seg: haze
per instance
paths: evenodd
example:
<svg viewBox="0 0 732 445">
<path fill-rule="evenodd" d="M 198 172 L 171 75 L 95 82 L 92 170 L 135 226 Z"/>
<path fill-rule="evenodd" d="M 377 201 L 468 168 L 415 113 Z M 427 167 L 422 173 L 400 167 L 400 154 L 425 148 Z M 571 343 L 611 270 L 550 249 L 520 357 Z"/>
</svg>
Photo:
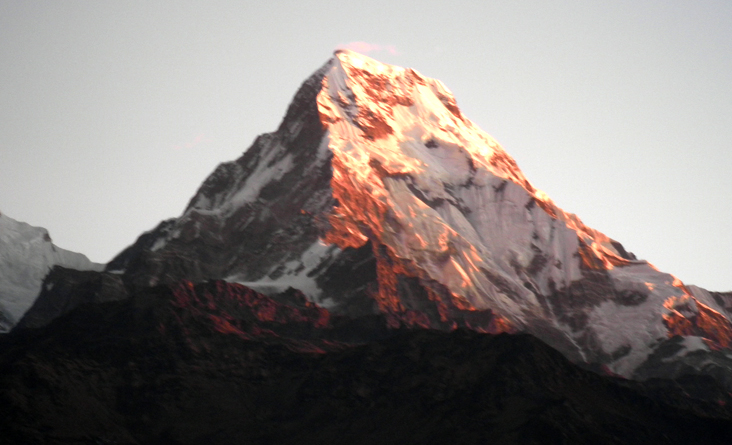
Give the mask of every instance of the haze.
<svg viewBox="0 0 732 445">
<path fill-rule="evenodd" d="M 585 223 L 622 242 L 627 249 L 686 282 L 719 291 L 732 290 L 732 174 L 732 3 L 725 1 L 514 2 L 423 2 L 375 1 L 360 9 L 342 2 L 96 2 L 86 1 L 40 2 L 0 0 L 0 211 L 15 219 L 47 228 L 58 246 L 85 254 L 95 261 L 104 263 L 161 220 L 179 215 L 202 182 L 218 163 L 238 158 L 258 134 L 275 130 L 299 84 L 329 58 L 336 47 L 347 46 L 387 63 L 410 67 L 449 86 L 466 116 L 496 138 L 516 160 L 528 178 L 565 210 L 578 214 Z"/>
</svg>

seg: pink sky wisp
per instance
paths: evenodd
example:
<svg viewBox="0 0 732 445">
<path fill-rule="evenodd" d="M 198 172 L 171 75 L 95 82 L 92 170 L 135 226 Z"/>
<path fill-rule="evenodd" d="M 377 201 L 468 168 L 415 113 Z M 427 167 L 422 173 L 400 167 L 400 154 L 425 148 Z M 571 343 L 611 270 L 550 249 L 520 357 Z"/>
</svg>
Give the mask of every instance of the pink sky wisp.
<svg viewBox="0 0 732 445">
<path fill-rule="evenodd" d="M 176 145 L 172 147 L 177 150 L 182 149 L 190 149 L 202 143 L 210 142 L 209 141 L 203 134 L 199 134 L 191 141 L 187 143 L 180 145 Z"/>
<path fill-rule="evenodd" d="M 367 42 L 361 41 L 355 41 L 343 45 L 339 45 L 337 49 L 347 49 L 352 50 L 358 52 L 362 54 L 368 54 L 374 52 L 380 52 L 384 51 L 392 55 L 397 55 L 398 51 L 394 45 L 386 45 L 372 44 Z"/>
</svg>

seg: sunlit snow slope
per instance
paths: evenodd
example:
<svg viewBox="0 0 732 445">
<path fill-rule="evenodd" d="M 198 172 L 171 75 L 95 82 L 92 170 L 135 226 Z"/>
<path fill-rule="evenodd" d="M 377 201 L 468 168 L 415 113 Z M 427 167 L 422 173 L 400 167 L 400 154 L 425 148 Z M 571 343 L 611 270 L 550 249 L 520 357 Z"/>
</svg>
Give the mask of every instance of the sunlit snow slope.
<svg viewBox="0 0 732 445">
<path fill-rule="evenodd" d="M 52 242 L 47 230 L 14 220 L 0 213 L 0 314 L 4 319 L 0 321 L 0 332 L 7 332 L 31 306 L 40 292 L 43 279 L 54 265 L 81 270 L 102 270 L 103 265 L 90 262 L 86 256 L 56 247 Z"/>
<path fill-rule="evenodd" d="M 490 332 L 529 331 L 575 360 L 605 365 L 614 372 L 629 376 L 675 334 L 690 338 L 682 352 L 663 360 L 682 360 L 692 350 L 725 358 L 732 341 L 732 326 L 729 321 L 732 295 L 688 290 L 681 281 L 626 252 L 619 243 L 584 225 L 577 217 L 558 208 L 544 193 L 532 186 L 502 146 L 462 115 L 450 91 L 439 81 L 423 77 L 414 70 L 387 65 L 343 49 L 301 86 L 278 131 L 261 136 L 240 159 L 222 165 L 208 178 L 180 218 L 167 221 L 145 235 L 110 264 L 110 270 L 124 271 L 136 283 L 146 285 L 178 279 L 227 278 L 269 291 L 296 286 L 317 303 L 351 314 L 380 312 L 388 316 L 393 326 L 406 325 L 448 329 L 460 326 Z"/>
<path fill-rule="evenodd" d="M 340 52 L 324 80 L 318 103 L 333 155 L 333 193 L 339 203 L 330 219 L 333 228 L 324 239 L 342 248 L 362 245 L 368 239 L 388 247 L 378 269 L 381 285 L 377 300 L 384 310 L 400 310 L 400 299 L 390 276 L 396 271 L 444 284 L 449 290 L 456 305 L 474 309 L 491 309 L 508 320 L 508 324 L 518 330 L 531 329 L 535 319 L 543 319 L 566 335 L 584 359 L 612 361 L 614 371 L 627 375 L 647 356 L 651 346 L 673 334 L 702 335 L 710 348 L 728 348 L 732 331 L 723 307 L 703 295 L 692 296 L 679 280 L 626 253 L 618 243 L 583 225 L 575 215 L 566 213 L 530 184 L 499 144 L 462 115 L 449 91 L 438 81 L 424 78 L 412 70 L 385 65 L 351 52 Z M 695 322 L 704 317 L 706 329 Z M 695 329 L 678 327 L 695 324 Z"/>
</svg>

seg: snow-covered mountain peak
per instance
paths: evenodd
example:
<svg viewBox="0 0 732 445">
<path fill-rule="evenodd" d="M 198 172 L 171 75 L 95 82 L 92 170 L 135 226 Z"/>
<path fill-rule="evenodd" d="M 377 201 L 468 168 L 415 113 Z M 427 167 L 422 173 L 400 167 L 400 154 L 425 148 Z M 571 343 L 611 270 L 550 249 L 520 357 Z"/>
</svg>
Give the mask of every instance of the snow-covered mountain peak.
<svg viewBox="0 0 732 445">
<path fill-rule="evenodd" d="M 369 232 L 389 239 L 381 240 L 393 247 L 398 257 L 414 258 L 417 253 L 434 252 L 441 258 L 450 245 L 462 245 L 458 251 L 466 253 L 465 259 L 452 258 L 452 270 L 445 275 L 453 278 L 456 297 L 472 308 L 484 308 L 481 267 L 470 256 L 485 258 L 491 254 L 478 252 L 486 234 L 479 233 L 468 215 L 472 210 L 461 195 L 465 190 L 490 188 L 504 190 L 508 181 L 521 188 L 531 202 L 575 232 L 585 247 L 582 258 L 590 267 L 610 269 L 616 265 L 628 263 L 609 238 L 587 227 L 574 215 L 566 213 L 527 180 L 515 162 L 495 140 L 462 115 L 451 93 L 441 82 L 423 76 L 413 70 L 384 64 L 351 51 L 338 51 L 335 62 L 326 72 L 317 101 L 322 123 L 328 131 L 330 149 L 333 154 L 333 191 L 339 205 L 330 220 L 334 230 L 325 238 L 342 248 L 362 245 L 369 237 L 355 227 L 366 226 Z M 400 222 L 394 234 L 383 227 L 388 214 L 389 218 Z M 517 254 L 528 261 L 533 256 L 530 252 Z"/>
<path fill-rule="evenodd" d="M 240 282 L 268 293 L 292 287 L 302 290 L 310 299 L 329 308 L 354 315 L 382 313 L 394 324 L 448 329 L 459 326 L 491 332 L 528 331 L 565 353 L 570 359 L 607 365 L 612 371 L 629 377 L 673 335 L 691 335 L 706 339 L 709 348 L 728 348 L 732 337 L 732 296 L 691 291 L 674 277 L 627 253 L 620 243 L 583 224 L 578 217 L 559 208 L 545 194 L 530 183 L 499 143 L 464 116 L 446 86 L 409 69 L 384 64 L 351 51 L 342 50 L 302 84 L 277 131 L 260 136 L 240 159 L 223 164 L 205 181 L 181 217 L 162 223 L 110 263 L 109 270 L 124 271 L 128 280 L 143 286 L 185 279 L 197 281 L 213 278 Z"/>
<path fill-rule="evenodd" d="M 7 320 L 4 324 L 0 319 L 0 332 L 6 331 L 21 318 L 34 302 L 40 291 L 43 279 L 54 265 L 80 270 L 103 270 L 103 265 L 90 262 L 85 255 L 65 250 L 54 245 L 46 228 L 36 227 L 20 222 L 0 213 L 0 317 L 4 316 Z"/>
</svg>

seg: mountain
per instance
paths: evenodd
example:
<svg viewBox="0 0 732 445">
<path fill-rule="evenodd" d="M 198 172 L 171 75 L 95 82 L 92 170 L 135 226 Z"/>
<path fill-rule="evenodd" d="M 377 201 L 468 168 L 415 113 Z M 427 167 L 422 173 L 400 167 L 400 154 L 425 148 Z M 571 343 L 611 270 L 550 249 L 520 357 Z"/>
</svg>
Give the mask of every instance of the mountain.
<svg viewBox="0 0 732 445">
<path fill-rule="evenodd" d="M 732 324 L 732 293 L 709 292 L 661 272 L 558 206 L 526 179 L 514 161 L 498 143 L 463 116 L 447 87 L 412 70 L 386 65 L 350 51 L 340 51 L 301 85 L 277 131 L 259 136 L 239 159 L 219 165 L 195 194 L 181 216 L 161 222 L 101 269 L 29 256 L 44 274 L 22 280 L 38 297 L 9 334 L 0 336 L 0 434 L 7 443 L 604 443 L 729 443 L 732 439 Z M 38 245 L 53 248 L 45 231 L 5 219 L 4 241 L 14 239 L 0 253 L 22 251 L 21 232 Z M 12 258 L 5 269 L 33 271 Z"/>
<path fill-rule="evenodd" d="M 383 64 L 351 51 L 342 50 L 302 84 L 277 131 L 260 136 L 239 159 L 220 165 L 205 181 L 180 217 L 164 221 L 107 264 L 107 273 L 121 275 L 127 286 L 138 288 L 187 280 L 198 282 L 215 279 L 241 283 L 270 294 L 294 287 L 331 312 L 355 316 L 383 314 L 391 325 L 449 330 L 461 327 L 489 333 L 526 332 L 536 336 L 578 363 L 586 363 L 628 378 L 675 377 L 688 372 L 718 375 L 732 388 L 732 363 L 728 357 L 732 333 L 732 295 L 685 286 L 680 280 L 635 257 L 618 242 L 583 224 L 578 217 L 561 209 L 528 181 L 505 149 L 462 114 L 449 90 L 440 82 L 408 69 Z"/>
<path fill-rule="evenodd" d="M 59 248 L 53 244 L 47 230 L 17 221 L 0 212 L 0 332 L 8 332 L 32 305 L 40 293 L 43 280 L 54 266 L 61 266 L 72 269 L 101 271 L 105 265 L 93 263 L 84 255 Z"/>
</svg>

